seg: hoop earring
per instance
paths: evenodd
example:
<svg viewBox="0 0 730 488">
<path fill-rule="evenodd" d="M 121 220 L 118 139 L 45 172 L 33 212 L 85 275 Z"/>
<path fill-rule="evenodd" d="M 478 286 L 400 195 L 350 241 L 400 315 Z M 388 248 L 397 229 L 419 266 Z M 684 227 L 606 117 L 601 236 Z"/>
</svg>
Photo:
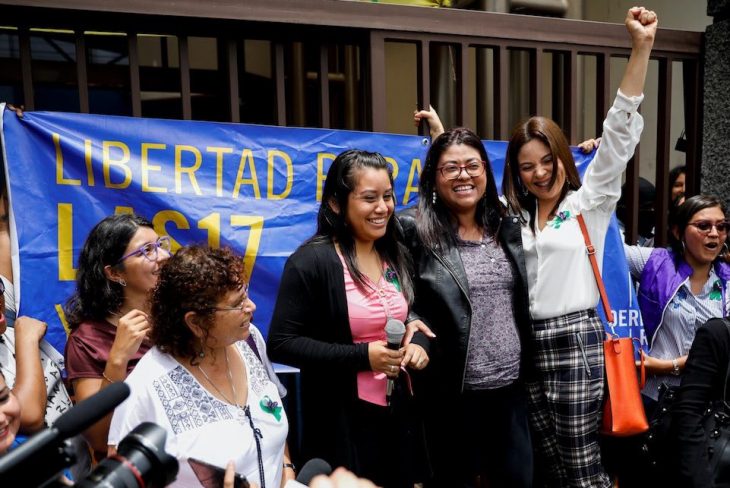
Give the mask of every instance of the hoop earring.
<svg viewBox="0 0 730 488">
<path fill-rule="evenodd" d="M 437 194 L 434 190 L 432 193 L 432 203 L 435 205 L 437 201 Z"/>
<path fill-rule="evenodd" d="M 725 256 L 729 256 L 727 255 L 730 254 L 730 249 L 728 246 L 727 242 L 726 241 L 723 245 L 723 248 L 724 250 L 722 254 L 724 254 Z"/>
<path fill-rule="evenodd" d="M 127 285 L 126 281 L 122 278 L 120 278 L 118 282 L 122 287 L 126 287 Z"/>
</svg>

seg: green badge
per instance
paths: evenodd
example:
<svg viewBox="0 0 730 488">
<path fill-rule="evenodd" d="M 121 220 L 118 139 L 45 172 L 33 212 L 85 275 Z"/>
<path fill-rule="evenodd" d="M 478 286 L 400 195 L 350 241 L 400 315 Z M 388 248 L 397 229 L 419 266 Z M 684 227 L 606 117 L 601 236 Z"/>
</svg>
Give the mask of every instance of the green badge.
<svg viewBox="0 0 730 488">
<path fill-rule="evenodd" d="M 260 402 L 260 406 L 262 410 L 266 413 L 273 415 L 276 420 L 279 421 L 281 420 L 281 416 L 282 408 L 276 401 L 271 400 L 269 396 L 264 396 Z"/>
<path fill-rule="evenodd" d="M 716 300 L 718 301 L 722 299 L 722 293 L 721 282 L 718 278 L 713 284 L 712 290 L 710 291 L 709 298 L 712 300 Z"/>
</svg>

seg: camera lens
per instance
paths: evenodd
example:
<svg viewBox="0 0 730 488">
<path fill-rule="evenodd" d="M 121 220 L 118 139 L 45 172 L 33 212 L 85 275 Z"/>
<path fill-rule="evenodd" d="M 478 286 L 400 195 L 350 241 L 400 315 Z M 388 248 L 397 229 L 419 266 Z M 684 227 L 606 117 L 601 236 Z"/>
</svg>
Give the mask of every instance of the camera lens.
<svg viewBox="0 0 730 488">
<path fill-rule="evenodd" d="M 167 454 L 164 450 L 166 438 L 166 430 L 152 423 L 146 422 L 141 424 L 129 433 L 119 444 L 116 455 L 106 458 L 85 478 L 76 483 L 77 487 L 136 488 L 142 486 L 151 488 L 164 487 L 171 483 L 176 477 L 179 467 L 177 459 Z"/>
</svg>

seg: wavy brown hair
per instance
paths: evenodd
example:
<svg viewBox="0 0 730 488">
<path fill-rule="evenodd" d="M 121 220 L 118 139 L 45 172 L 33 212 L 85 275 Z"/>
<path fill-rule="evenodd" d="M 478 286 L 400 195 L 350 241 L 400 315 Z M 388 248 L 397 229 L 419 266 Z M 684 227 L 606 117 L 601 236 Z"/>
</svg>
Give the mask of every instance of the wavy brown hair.
<svg viewBox="0 0 730 488">
<path fill-rule="evenodd" d="M 527 210 L 530 216 L 530 225 L 534 233 L 535 225 L 536 197 L 527 191 L 520 177 L 519 160 L 519 152 L 524 145 L 534 140 L 538 140 L 547 146 L 551 154 L 552 160 L 552 173 L 550 183 L 551 187 L 555 183 L 558 173 L 558 159 L 563 163 L 567 183 L 561 190 L 560 197 L 550 213 L 554 214 L 570 189 L 575 190 L 581 187 L 580 178 L 567 139 L 558 125 L 552 119 L 536 116 L 518 124 L 515 128 L 508 144 L 502 188 L 503 193 L 513 211 L 519 215 L 523 210 Z"/>
<path fill-rule="evenodd" d="M 185 313 L 194 311 L 201 319 L 199 325 L 203 331 L 206 339 L 214 321 L 215 306 L 229 292 L 238 290 L 245 285 L 245 278 L 243 258 L 229 248 L 213 249 L 205 246 L 193 245 L 182 248 L 162 265 L 157 285 L 151 295 L 151 317 L 154 324 L 151 333 L 151 339 L 160 350 L 178 357 L 186 357 L 191 359 L 191 364 L 196 364 L 201 344 L 185 322 Z"/>
</svg>

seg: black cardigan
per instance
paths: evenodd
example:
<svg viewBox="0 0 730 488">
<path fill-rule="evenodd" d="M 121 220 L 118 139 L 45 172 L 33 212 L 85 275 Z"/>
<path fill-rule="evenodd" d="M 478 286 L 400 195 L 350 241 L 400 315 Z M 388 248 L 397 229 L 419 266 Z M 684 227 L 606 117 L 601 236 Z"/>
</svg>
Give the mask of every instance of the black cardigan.
<svg viewBox="0 0 730 488">
<path fill-rule="evenodd" d="M 704 488 L 713 486 L 712 478 L 709 469 L 705 435 L 701 422 L 709 402 L 722 399 L 728 365 L 730 361 L 730 335 L 726 321 L 722 319 L 712 319 L 698 329 L 690 350 L 675 403 L 672 408 L 672 429 L 674 440 L 673 450 L 678 471 L 678 482 L 676 486 Z"/>
<path fill-rule="evenodd" d="M 284 269 L 268 337 L 267 350 L 271 360 L 301 368 L 302 413 L 303 419 L 302 446 L 304 459 L 315 457 L 323 458 L 333 466 L 342 466 L 357 470 L 356 448 L 351 441 L 351 413 L 358 397 L 356 376 L 359 371 L 370 370 L 367 343 L 353 344 L 348 315 L 343 266 L 332 243 L 306 243 L 289 257 Z M 429 350 L 428 338 L 418 332 L 411 341 Z"/>
</svg>

